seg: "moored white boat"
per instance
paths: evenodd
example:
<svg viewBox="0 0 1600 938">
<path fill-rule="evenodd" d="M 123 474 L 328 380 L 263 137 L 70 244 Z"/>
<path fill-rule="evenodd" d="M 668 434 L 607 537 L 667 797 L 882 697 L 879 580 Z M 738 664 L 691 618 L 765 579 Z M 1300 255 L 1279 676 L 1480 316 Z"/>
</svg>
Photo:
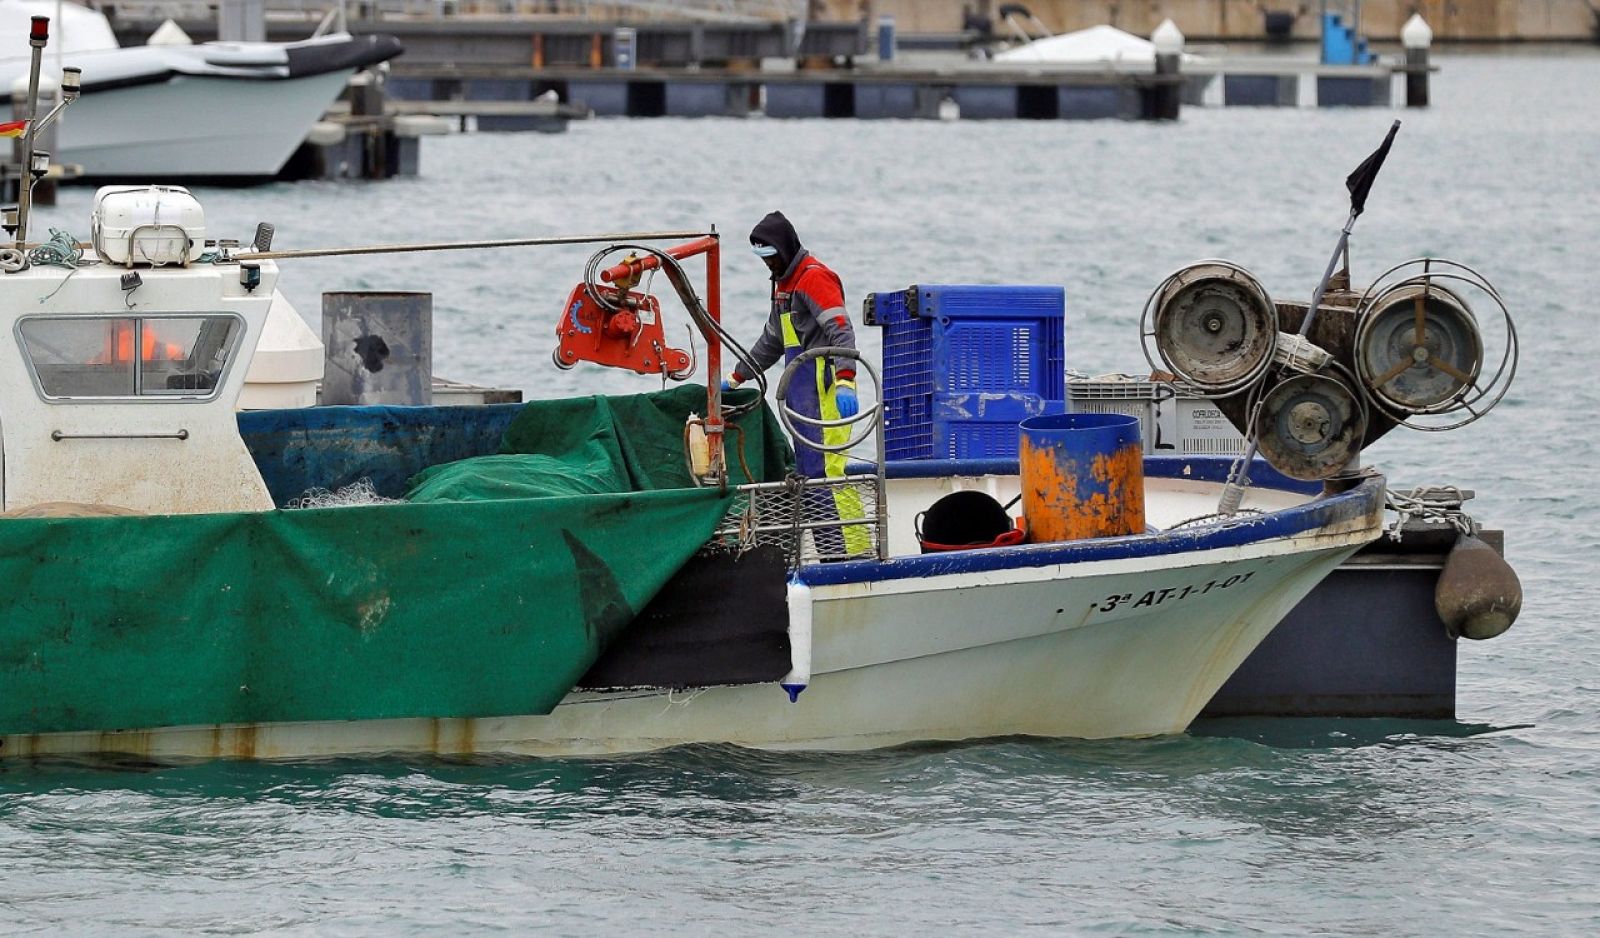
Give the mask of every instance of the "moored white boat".
<svg viewBox="0 0 1600 938">
<path fill-rule="evenodd" d="M 1108 25 L 1098 25 L 1072 32 L 1035 38 L 995 53 L 991 59 L 1016 67 L 1036 67 L 1044 69 L 1071 69 L 1134 72 L 1147 72 L 1154 68 L 1156 60 L 1155 46 L 1152 41 Z M 1184 68 L 1206 63 L 1201 57 L 1186 53 L 1180 53 Z M 1173 28 L 1168 20 L 1162 28 Z"/>
<path fill-rule="evenodd" d="M 58 163 L 80 164 L 86 177 L 99 180 L 268 179 L 278 172 L 339 95 L 355 70 L 391 59 L 401 52 L 399 41 L 389 36 L 353 36 L 342 31 L 295 42 L 217 42 L 118 48 L 103 15 L 71 4 L 2 0 L 0 14 L 6 18 L 0 42 L 9 55 L 0 60 L 0 78 L 7 86 L 27 75 L 28 59 L 20 54 L 29 14 L 55 16 L 58 6 L 68 15 L 46 63 L 64 62 L 82 69 L 82 97 L 60 125 Z"/>
</svg>

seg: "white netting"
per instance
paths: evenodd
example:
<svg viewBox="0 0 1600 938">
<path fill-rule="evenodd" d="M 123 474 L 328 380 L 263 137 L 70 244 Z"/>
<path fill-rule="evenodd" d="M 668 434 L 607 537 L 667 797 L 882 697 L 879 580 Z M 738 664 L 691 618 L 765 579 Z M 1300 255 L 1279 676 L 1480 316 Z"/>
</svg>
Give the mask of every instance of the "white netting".
<svg viewBox="0 0 1600 938">
<path fill-rule="evenodd" d="M 300 496 L 289 500 L 284 506 L 288 509 L 331 508 L 367 505 L 401 503 L 403 499 L 390 498 L 379 495 L 370 479 L 364 478 L 333 491 L 327 489 L 315 487 L 308 490 Z"/>
</svg>

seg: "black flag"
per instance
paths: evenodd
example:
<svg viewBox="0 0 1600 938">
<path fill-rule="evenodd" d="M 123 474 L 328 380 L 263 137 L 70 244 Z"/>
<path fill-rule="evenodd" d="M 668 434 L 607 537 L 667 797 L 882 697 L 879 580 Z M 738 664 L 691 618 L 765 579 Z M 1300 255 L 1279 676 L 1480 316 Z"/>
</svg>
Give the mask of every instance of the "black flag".
<svg viewBox="0 0 1600 938">
<path fill-rule="evenodd" d="M 1399 120 L 1395 120 L 1382 144 L 1370 155 L 1347 177 L 1346 184 L 1351 196 L 1352 214 L 1358 216 L 1364 211 L 1366 200 L 1372 185 L 1390 149 L 1401 123 Z"/>
</svg>

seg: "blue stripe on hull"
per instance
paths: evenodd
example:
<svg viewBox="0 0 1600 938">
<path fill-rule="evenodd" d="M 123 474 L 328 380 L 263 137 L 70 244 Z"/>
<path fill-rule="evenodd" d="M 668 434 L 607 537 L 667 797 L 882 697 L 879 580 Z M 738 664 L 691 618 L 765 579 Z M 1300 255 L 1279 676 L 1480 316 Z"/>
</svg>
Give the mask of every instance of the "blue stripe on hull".
<svg viewBox="0 0 1600 938">
<path fill-rule="evenodd" d="M 1381 511 L 1386 479 L 1374 473 L 1349 491 L 1263 515 L 1242 515 L 1232 522 L 1158 533 L 1048 544 L 1037 544 L 902 557 L 883 562 L 869 560 L 807 566 L 798 573 L 801 582 L 816 586 L 930 577 L 1116 559 L 1161 556 L 1251 544 L 1299 534 Z M 1233 459 L 1226 456 L 1146 457 L 1145 478 L 1167 478 L 1209 482 L 1225 481 Z M 889 465 L 890 478 L 936 477 L 953 475 L 1016 474 L 1016 462 L 927 460 Z M 1252 485 L 1307 494 L 1307 484 L 1252 467 Z M 1320 491 L 1321 483 L 1310 483 L 1310 492 Z"/>
</svg>

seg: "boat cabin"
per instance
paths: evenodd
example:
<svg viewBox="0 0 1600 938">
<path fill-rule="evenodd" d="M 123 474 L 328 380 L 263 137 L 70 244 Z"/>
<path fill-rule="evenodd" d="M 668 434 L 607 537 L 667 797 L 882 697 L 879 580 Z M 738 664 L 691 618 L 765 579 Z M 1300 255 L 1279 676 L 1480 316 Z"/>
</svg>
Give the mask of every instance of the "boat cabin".
<svg viewBox="0 0 1600 938">
<path fill-rule="evenodd" d="M 94 256 L 72 259 L 78 248 L 53 242 L 58 262 L 43 262 L 39 250 L 27 268 L 0 275 L 0 360 L 0 460 L 0 509 L 12 510 L 50 502 L 68 502 L 156 513 L 188 513 L 271 509 L 274 503 L 239 433 L 236 413 L 253 357 L 270 317 L 295 314 L 277 290 L 278 268 L 271 260 L 246 265 L 206 263 L 198 203 L 181 191 L 123 189 L 97 195 Z M 106 220 L 136 198 L 148 202 L 145 223 L 112 227 Z M 164 222 L 162 214 L 183 216 L 178 224 Z"/>
</svg>

